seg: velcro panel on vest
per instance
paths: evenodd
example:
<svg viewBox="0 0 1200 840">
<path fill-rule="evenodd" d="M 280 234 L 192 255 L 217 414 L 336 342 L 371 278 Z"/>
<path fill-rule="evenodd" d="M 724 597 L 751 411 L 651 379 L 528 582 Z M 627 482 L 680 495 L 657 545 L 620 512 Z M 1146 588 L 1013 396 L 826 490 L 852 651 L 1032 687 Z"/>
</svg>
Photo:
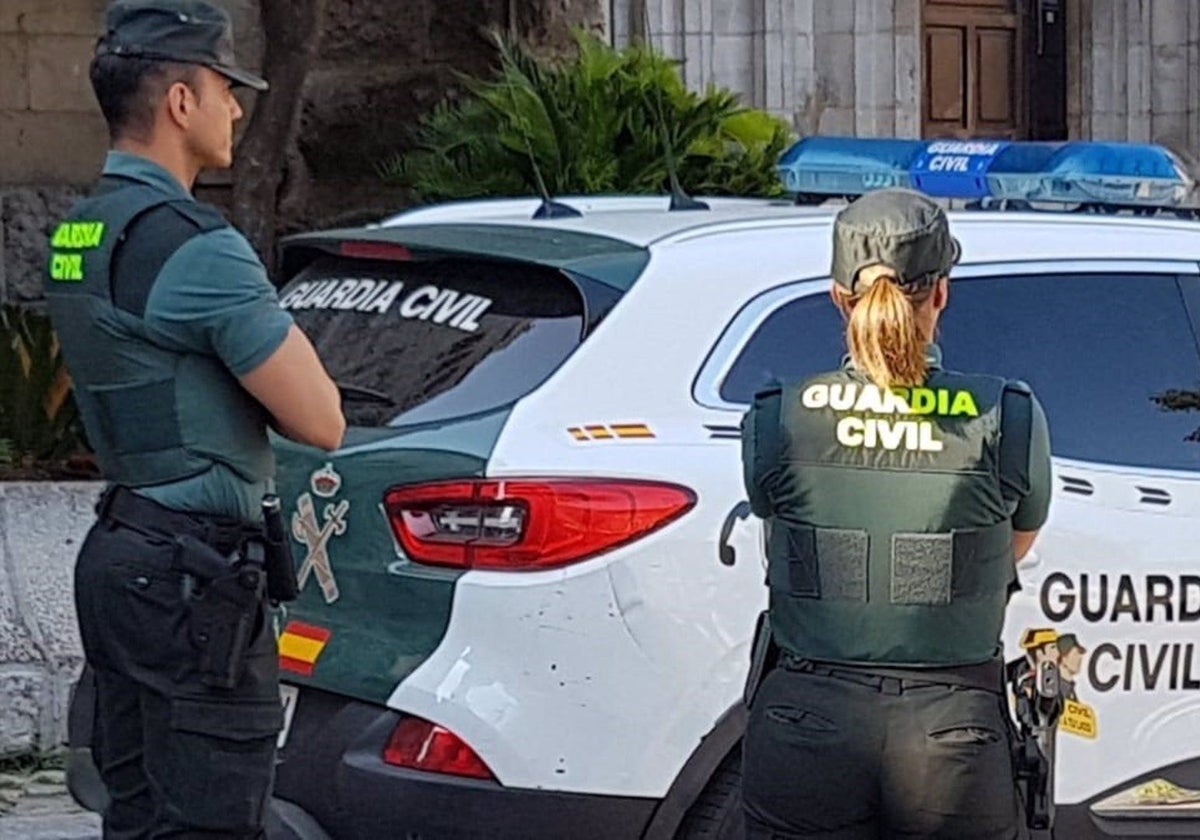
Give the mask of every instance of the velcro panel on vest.
<svg viewBox="0 0 1200 840">
<path fill-rule="evenodd" d="M 171 379 L 133 385 L 101 386 L 89 389 L 95 398 L 103 433 L 117 454 L 152 460 L 160 451 L 182 446 L 175 396 L 175 381 Z"/>
<path fill-rule="evenodd" d="M 847 529 L 821 528 L 788 525 L 777 529 L 784 532 L 786 543 L 786 564 L 773 563 L 769 572 L 771 585 L 794 597 L 833 600 L 865 601 L 867 597 L 867 573 L 869 562 L 869 539 L 867 531 Z"/>
<path fill-rule="evenodd" d="M 948 605 L 951 600 L 954 553 L 953 534 L 900 534 L 893 535 L 891 550 L 891 602 L 895 604 L 916 605 Z"/>
<path fill-rule="evenodd" d="M 956 598 L 973 598 L 994 592 L 997 585 L 996 568 L 1006 568 L 1005 561 L 1010 551 L 1011 529 L 1007 520 L 988 527 L 973 529 L 960 529 L 940 534 L 918 533 L 901 533 L 893 535 L 891 550 L 891 603 L 901 605 L 946 605 Z"/>
<path fill-rule="evenodd" d="M 1015 563 L 1012 552 L 1012 529 L 1010 520 L 1005 519 L 989 527 L 954 531 L 954 567 L 952 589 L 954 598 L 970 598 L 991 597 L 999 586 L 1006 588 L 1016 576 Z"/>
</svg>

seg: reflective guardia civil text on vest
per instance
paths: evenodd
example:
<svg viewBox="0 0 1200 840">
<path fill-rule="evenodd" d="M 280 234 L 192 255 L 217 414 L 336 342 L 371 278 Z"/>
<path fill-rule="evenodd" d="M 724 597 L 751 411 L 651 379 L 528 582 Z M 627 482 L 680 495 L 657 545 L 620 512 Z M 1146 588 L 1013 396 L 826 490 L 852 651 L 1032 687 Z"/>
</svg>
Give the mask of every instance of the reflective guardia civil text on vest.
<svg viewBox="0 0 1200 840">
<path fill-rule="evenodd" d="M 273 456 L 265 438 L 264 412 L 216 357 L 171 347 L 170 336 L 152 335 L 143 317 L 158 271 L 181 245 L 193 236 L 227 225 L 217 210 L 188 201 L 176 201 L 151 187 L 106 175 L 93 195 L 81 201 L 52 234 L 46 300 L 75 387 L 75 396 L 89 438 L 106 480 L 132 487 L 168 483 L 201 474 L 220 461 L 249 482 L 264 480 L 273 473 Z M 210 410 L 214 398 L 240 409 L 216 414 Z"/>
<path fill-rule="evenodd" d="M 781 389 L 780 428 L 784 471 L 768 532 L 768 570 L 773 628 L 777 644 L 798 657 L 833 662 L 931 666 L 986 662 L 998 655 L 1004 612 L 1015 573 L 1012 552 L 1011 510 L 1003 498 L 999 476 L 1000 413 L 1005 380 L 933 369 L 923 387 L 882 389 L 851 368 Z"/>
</svg>

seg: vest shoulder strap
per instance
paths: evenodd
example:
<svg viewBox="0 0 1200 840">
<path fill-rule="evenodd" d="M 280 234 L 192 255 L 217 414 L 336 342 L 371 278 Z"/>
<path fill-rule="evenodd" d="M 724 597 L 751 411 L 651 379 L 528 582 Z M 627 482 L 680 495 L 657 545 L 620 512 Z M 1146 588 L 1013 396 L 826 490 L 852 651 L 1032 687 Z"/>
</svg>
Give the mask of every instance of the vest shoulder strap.
<svg viewBox="0 0 1200 840">
<path fill-rule="evenodd" d="M 115 306 L 140 318 L 144 315 L 149 296 L 164 265 L 184 244 L 196 236 L 228 226 L 226 220 L 215 208 L 189 201 L 171 201 L 149 207 L 128 224 L 123 241 L 114 254 L 112 262 L 112 298 Z"/>
</svg>

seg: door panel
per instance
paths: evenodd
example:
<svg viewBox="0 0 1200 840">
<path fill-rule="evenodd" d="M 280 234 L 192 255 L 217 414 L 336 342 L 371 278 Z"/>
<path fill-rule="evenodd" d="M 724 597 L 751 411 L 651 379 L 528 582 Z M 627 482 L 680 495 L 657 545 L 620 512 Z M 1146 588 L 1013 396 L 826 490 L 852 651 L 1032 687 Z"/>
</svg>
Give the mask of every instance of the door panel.
<svg viewBox="0 0 1200 840">
<path fill-rule="evenodd" d="M 966 126 L 965 67 L 967 29 L 960 27 L 928 27 L 926 31 L 927 126 L 934 126 L 943 131 L 955 131 Z"/>
<path fill-rule="evenodd" d="M 979 28 L 976 34 L 977 43 L 978 71 L 976 76 L 978 101 L 977 124 L 981 127 L 1005 131 L 1016 123 L 1014 87 L 1014 69 L 1017 63 L 1016 34 L 1012 29 Z"/>
<path fill-rule="evenodd" d="M 1017 139 L 1025 135 L 1022 16 L 1016 13 L 1015 0 L 926 0 L 923 13 L 925 62 L 923 132 L 926 137 L 995 137 Z"/>
</svg>

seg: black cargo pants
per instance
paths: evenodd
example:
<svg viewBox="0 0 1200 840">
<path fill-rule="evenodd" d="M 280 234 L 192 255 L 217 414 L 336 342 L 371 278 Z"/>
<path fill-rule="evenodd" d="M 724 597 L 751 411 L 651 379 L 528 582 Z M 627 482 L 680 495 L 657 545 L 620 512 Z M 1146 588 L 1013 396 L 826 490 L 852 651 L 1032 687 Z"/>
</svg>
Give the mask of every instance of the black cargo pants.
<svg viewBox="0 0 1200 840">
<path fill-rule="evenodd" d="M 826 840 L 889 840 L 893 838 L 944 838 L 948 840 L 1012 840 L 1022 835 L 1010 745 L 1011 726 L 1000 693 L 974 688 L 957 687 L 850 672 L 811 673 L 786 664 L 769 673 L 753 701 L 744 742 L 743 791 L 748 840 L 791 840 L 799 837 Z"/>
<path fill-rule="evenodd" d="M 104 816 L 105 840 L 141 838 L 259 838 L 274 774 L 275 740 L 283 719 L 279 698 L 277 644 L 267 604 L 262 603 L 241 681 L 231 690 L 207 688 L 197 674 L 198 653 L 190 638 L 183 575 L 174 569 L 172 543 L 102 519 L 91 529 L 80 552 L 75 571 L 76 604 L 85 657 L 95 673 L 97 694 L 92 753 L 111 800 Z M 235 546 L 214 545 L 223 554 Z"/>
</svg>

